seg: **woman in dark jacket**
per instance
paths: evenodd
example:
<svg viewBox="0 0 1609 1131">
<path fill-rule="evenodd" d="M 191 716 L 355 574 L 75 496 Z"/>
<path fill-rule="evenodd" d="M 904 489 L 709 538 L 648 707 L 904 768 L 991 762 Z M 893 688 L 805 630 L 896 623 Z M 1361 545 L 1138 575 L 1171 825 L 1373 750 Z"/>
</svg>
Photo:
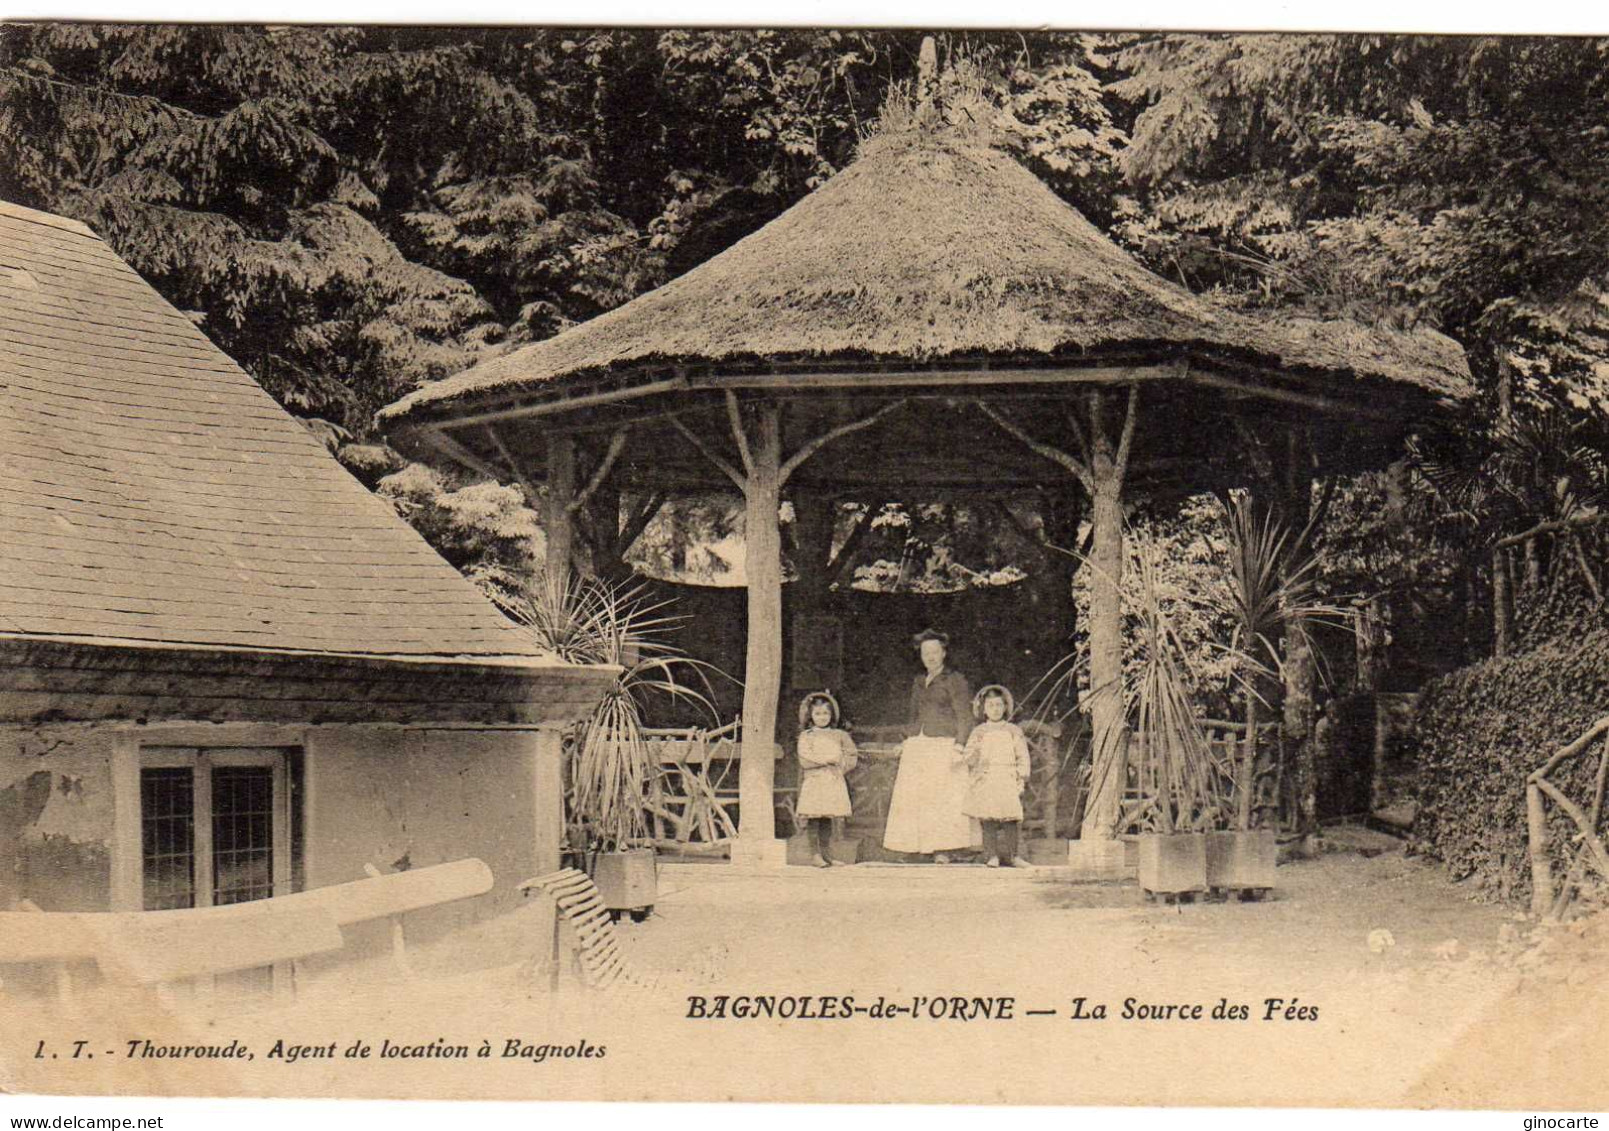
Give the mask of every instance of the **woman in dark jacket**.
<svg viewBox="0 0 1609 1131">
<path fill-rule="evenodd" d="M 903 744 L 884 835 L 884 846 L 891 851 L 934 854 L 936 862 L 948 862 L 947 852 L 981 845 L 981 826 L 961 811 L 969 788 L 969 775 L 961 753 L 972 727 L 971 691 L 964 676 L 947 666 L 948 636 L 929 630 L 919 635 L 915 641 L 925 671 L 913 680 L 908 735 Z"/>
</svg>

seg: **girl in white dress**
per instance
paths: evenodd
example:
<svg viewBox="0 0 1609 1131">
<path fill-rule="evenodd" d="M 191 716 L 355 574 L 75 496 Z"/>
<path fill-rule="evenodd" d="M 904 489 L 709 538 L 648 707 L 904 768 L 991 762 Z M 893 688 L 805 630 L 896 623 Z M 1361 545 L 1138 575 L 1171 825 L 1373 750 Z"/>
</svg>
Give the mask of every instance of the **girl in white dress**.
<svg viewBox="0 0 1609 1131">
<path fill-rule="evenodd" d="M 830 850 L 834 817 L 849 817 L 853 811 L 844 776 L 857 764 L 857 750 L 849 734 L 838 727 L 839 707 L 832 695 L 824 691 L 806 695 L 799 708 L 801 731 L 796 748 L 801 770 L 796 812 L 808 824 L 816 846 L 813 865 L 823 868 L 844 862 L 832 860 Z"/>
<path fill-rule="evenodd" d="M 1031 771 L 1029 748 L 1024 732 L 1009 720 L 1015 706 L 1010 692 L 1000 684 L 983 687 L 973 700 L 973 713 L 981 722 L 971 730 L 964 750 L 971 780 L 962 811 L 980 821 L 987 867 L 1030 867 L 1029 862 L 1018 855 L 1019 830 L 1023 815 L 1020 795 Z"/>
</svg>

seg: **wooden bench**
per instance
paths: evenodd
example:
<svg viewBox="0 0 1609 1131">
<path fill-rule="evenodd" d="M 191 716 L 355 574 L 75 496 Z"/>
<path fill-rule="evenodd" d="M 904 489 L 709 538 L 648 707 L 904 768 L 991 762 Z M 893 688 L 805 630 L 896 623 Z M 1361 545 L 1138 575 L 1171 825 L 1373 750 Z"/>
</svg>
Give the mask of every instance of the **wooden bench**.
<svg viewBox="0 0 1609 1131">
<path fill-rule="evenodd" d="M 391 918 L 394 957 L 405 970 L 401 916 L 407 912 L 485 893 L 493 886 L 490 868 L 474 858 L 411 871 L 382 875 L 289 895 L 210 908 L 106 913 L 26 910 L 0 913 L 0 964 L 54 964 L 58 997 L 67 1002 L 72 998 L 71 964 L 94 962 L 108 981 L 127 985 L 158 985 L 284 963 L 342 948 L 341 927 L 373 919 Z"/>
<path fill-rule="evenodd" d="M 570 952 L 584 984 L 595 989 L 648 990 L 655 986 L 657 978 L 635 973 L 625 958 L 616 935 L 613 922 L 597 888 L 589 876 L 576 869 L 569 868 L 525 881 L 518 886 L 523 893 L 540 892 L 553 900 L 555 907 L 554 928 L 549 959 L 550 988 L 557 988 L 566 950 Z M 570 934 L 570 946 L 565 947 L 565 931 Z"/>
</svg>

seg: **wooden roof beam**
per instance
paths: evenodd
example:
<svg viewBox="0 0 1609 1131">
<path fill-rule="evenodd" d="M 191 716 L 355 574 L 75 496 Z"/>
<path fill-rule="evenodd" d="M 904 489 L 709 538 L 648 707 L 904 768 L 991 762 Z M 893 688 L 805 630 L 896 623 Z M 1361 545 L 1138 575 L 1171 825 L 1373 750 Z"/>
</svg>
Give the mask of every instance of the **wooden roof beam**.
<svg viewBox="0 0 1609 1131">
<path fill-rule="evenodd" d="M 688 381 L 682 374 L 636 385 L 626 386 L 568 398 L 555 398 L 532 404 L 517 404 L 502 408 L 446 418 L 424 427 L 425 431 L 447 427 L 463 427 L 547 415 L 688 388 Z"/>
<path fill-rule="evenodd" d="M 1188 383 L 1236 393 L 1248 399 L 1261 399 L 1327 413 L 1400 424 L 1402 414 L 1323 394 L 1297 391 L 1248 381 L 1196 367 L 1190 367 Z"/>
<path fill-rule="evenodd" d="M 421 436 L 428 445 L 452 460 L 496 482 L 503 482 L 511 475 L 518 477 L 518 468 L 501 469 L 481 457 L 451 436 L 442 427 L 431 427 L 422 430 Z"/>
<path fill-rule="evenodd" d="M 1089 366 L 994 368 L 983 366 L 961 369 L 875 369 L 874 375 L 867 372 L 874 367 L 839 370 L 786 370 L 730 375 L 713 374 L 688 377 L 688 389 L 754 389 L 782 393 L 821 389 L 847 389 L 861 391 L 923 387 L 951 390 L 958 386 L 997 385 L 1129 384 L 1137 381 L 1184 380 L 1188 371 L 1183 360 L 1159 364 L 1132 366 Z"/>
<path fill-rule="evenodd" d="M 1180 360 L 1158 364 L 996 368 L 982 364 L 962 369 L 897 369 L 881 367 L 813 370 L 776 367 L 751 373 L 721 374 L 681 370 L 658 379 L 580 395 L 478 412 L 422 426 L 418 431 L 433 447 L 446 429 L 544 418 L 677 392 L 731 393 L 745 389 L 763 390 L 784 399 L 825 391 L 875 398 L 886 394 L 921 400 L 955 398 L 962 390 L 986 387 L 1043 390 L 1042 395 L 1053 395 L 1056 388 L 1071 385 L 1133 385 L 1141 383 L 1171 382 L 1221 390 L 1237 398 L 1386 423 L 1400 423 L 1401 413 L 1347 398 L 1285 387 L 1268 381 L 1261 370 L 1242 376 Z M 548 428 L 570 432 L 617 429 L 625 425 L 667 419 L 671 412 L 659 411 L 617 416 L 601 421 L 551 423 Z M 465 464 L 485 474 L 490 464 Z M 1219 361 L 1223 369 L 1240 368 L 1231 361 Z"/>
</svg>

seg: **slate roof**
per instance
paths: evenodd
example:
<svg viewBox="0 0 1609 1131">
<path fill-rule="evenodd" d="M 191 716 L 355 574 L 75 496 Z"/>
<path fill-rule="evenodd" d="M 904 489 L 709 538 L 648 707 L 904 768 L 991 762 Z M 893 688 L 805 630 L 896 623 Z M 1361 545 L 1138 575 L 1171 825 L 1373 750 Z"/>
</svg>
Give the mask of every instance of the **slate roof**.
<svg viewBox="0 0 1609 1131">
<path fill-rule="evenodd" d="M 380 499 L 351 477 L 313 436 L 86 227 L 72 220 L 0 202 L 0 634 L 347 655 L 553 665 Z"/>
</svg>

